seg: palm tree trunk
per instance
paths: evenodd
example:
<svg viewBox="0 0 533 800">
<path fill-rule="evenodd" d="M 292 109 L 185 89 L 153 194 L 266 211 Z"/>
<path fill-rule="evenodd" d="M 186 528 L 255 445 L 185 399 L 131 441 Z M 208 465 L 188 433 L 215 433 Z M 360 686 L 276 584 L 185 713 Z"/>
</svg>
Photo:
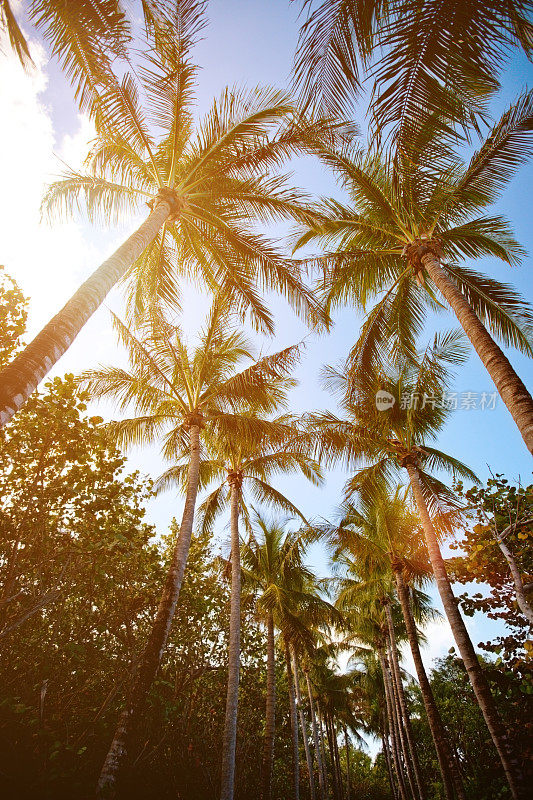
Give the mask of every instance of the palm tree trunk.
<svg viewBox="0 0 533 800">
<path fill-rule="evenodd" d="M 102 768 L 96 790 L 97 798 L 115 798 L 117 780 L 127 758 L 130 739 L 140 719 L 146 698 L 158 670 L 168 637 L 183 579 L 190 546 L 198 485 L 200 458 L 200 429 L 198 424 L 191 424 L 189 429 L 190 447 L 190 459 L 185 503 L 178 537 L 155 619 L 145 648 L 135 667 L 125 707 L 120 716 L 114 737 Z"/>
<path fill-rule="evenodd" d="M 233 800 L 234 793 L 235 759 L 237 731 L 239 680 L 240 664 L 241 590 L 241 574 L 239 528 L 238 522 L 240 498 L 240 489 L 235 479 L 231 481 L 230 488 L 231 561 L 231 600 L 228 661 L 228 677 L 225 722 L 223 741 L 221 780 L 221 800 Z"/>
<path fill-rule="evenodd" d="M 392 768 L 391 758 L 391 754 L 388 739 L 389 734 L 388 734 L 386 722 L 387 716 L 384 710 L 383 713 L 383 720 L 382 739 L 383 751 L 387 769 L 393 800 L 397 800 L 398 794 Z"/>
<path fill-rule="evenodd" d="M 391 738 L 391 742 L 392 758 L 396 774 L 398 789 L 401 800 L 407 800 L 407 793 L 403 773 L 400 755 L 400 748 L 391 688 L 389 675 L 383 648 L 378 646 L 377 651 L 383 677 L 387 714 Z"/>
<path fill-rule="evenodd" d="M 324 783 L 326 790 L 326 795 L 329 795 L 328 787 L 327 764 L 326 751 L 326 747 L 324 737 L 323 722 L 322 717 L 318 709 L 318 717 L 319 729 L 321 752 L 322 763 L 323 765 Z"/>
<path fill-rule="evenodd" d="M 272 791 L 272 777 L 274 750 L 276 689 L 275 674 L 275 644 L 273 615 L 270 611 L 267 622 L 267 675 L 266 698 L 265 734 L 262 763 L 262 800 L 270 800 Z"/>
<path fill-rule="evenodd" d="M 312 756 L 307 735 L 307 730 L 304 712 L 301 700 L 301 695 L 297 660 L 294 648 L 292 648 L 292 654 L 296 702 L 299 716 L 303 742 L 309 779 L 310 795 L 311 800 L 316 800 L 316 795 L 314 781 L 313 765 Z"/>
<path fill-rule="evenodd" d="M 287 678 L 289 699 L 291 732 L 292 740 L 293 781 L 293 790 L 294 800 L 299 800 L 299 758 L 298 735 L 298 724 L 296 710 L 296 703 L 289 648 L 285 640 L 285 657 Z"/>
<path fill-rule="evenodd" d="M 344 796 L 342 773 L 340 761 L 340 756 L 338 746 L 338 742 L 336 725 L 332 717 L 331 721 L 333 740 L 335 759 L 336 766 L 338 779 L 339 791 L 339 797 L 343 800 Z"/>
<path fill-rule="evenodd" d="M 337 767 L 335 757 L 334 743 L 333 740 L 334 739 L 331 721 L 329 714 L 326 714 L 324 722 L 325 724 L 330 756 L 333 791 L 334 800 L 342 800 L 339 790 Z"/>
<path fill-rule="evenodd" d="M 403 718 L 409 753 L 411 758 L 418 795 L 421 800 L 425 800 L 420 767 L 411 723 L 403 684 L 400 671 L 395 631 L 389 602 L 385 602 L 385 606 L 390 642 L 391 664 L 396 683 L 400 708 Z"/>
<path fill-rule="evenodd" d="M 453 593 L 436 535 L 423 494 L 418 469 L 412 461 L 407 460 L 404 465 L 408 473 L 413 493 L 424 531 L 430 558 L 438 589 L 453 635 L 466 669 L 478 703 L 500 758 L 514 800 L 527 797 L 518 760 L 512 752 L 508 737 L 500 718 L 489 686 L 458 607 L 458 602 Z"/>
<path fill-rule="evenodd" d="M 390 640 L 387 643 L 387 659 L 389 666 L 390 672 L 391 692 L 398 733 L 398 739 L 411 793 L 413 800 L 419 800 L 418 795 L 416 782 L 407 735 L 404 716 L 400 701 L 400 694 L 396 677 L 392 664 L 392 657 L 390 645 Z"/>
<path fill-rule="evenodd" d="M 318 768 L 319 785 L 321 797 L 321 800 L 326 800 L 327 791 L 327 787 L 325 774 L 318 729 L 311 684 L 309 676 L 309 669 L 304 668 L 309 699 L 312 727 L 314 747 L 316 755 Z"/>
<path fill-rule="evenodd" d="M 447 735 L 436 703 L 421 655 L 415 621 L 411 610 L 407 588 L 401 570 L 393 566 L 398 597 L 402 610 L 403 617 L 416 670 L 423 700 L 441 771 L 445 793 L 447 800 L 453 800 L 454 794 L 454 788 L 459 800 L 466 800 L 462 780 L 456 762 L 448 745 Z"/>
<path fill-rule="evenodd" d="M 171 210 L 171 200 L 161 199 L 157 203 L 148 218 L 80 287 L 56 316 L 51 319 L 32 341 L 0 374 L 0 428 L 4 425 L 21 407 L 54 365 L 66 351 L 89 319 L 102 303 L 109 292 L 152 241 L 167 219 Z"/>
<path fill-rule="evenodd" d="M 501 397 L 511 414 L 529 450 L 533 454 L 533 398 L 511 365 L 509 361 L 479 319 L 462 293 L 441 267 L 440 258 L 430 250 L 421 256 L 421 260 L 433 282 L 448 302 L 490 375 Z"/>
<path fill-rule="evenodd" d="M 350 800 L 351 793 L 350 776 L 350 751 L 349 738 L 347 728 L 345 724 L 344 726 L 345 749 L 346 755 L 346 762 L 347 766 L 346 770 L 347 776 L 346 787 L 347 789 L 346 794 L 347 800 Z"/>
</svg>

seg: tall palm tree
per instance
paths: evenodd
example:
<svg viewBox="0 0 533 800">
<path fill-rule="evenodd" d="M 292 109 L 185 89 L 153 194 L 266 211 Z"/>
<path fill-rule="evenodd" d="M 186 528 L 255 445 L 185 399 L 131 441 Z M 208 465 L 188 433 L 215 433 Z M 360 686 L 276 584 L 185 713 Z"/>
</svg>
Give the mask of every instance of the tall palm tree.
<svg viewBox="0 0 533 800">
<path fill-rule="evenodd" d="M 175 305 L 179 300 L 179 285 L 189 275 L 213 290 L 226 289 L 238 309 L 251 311 L 257 326 L 272 330 L 272 318 L 258 292 L 258 286 L 282 292 L 295 306 L 317 320 L 316 303 L 300 281 L 298 268 L 270 240 L 252 230 L 250 222 L 308 218 L 302 194 L 291 187 L 277 167 L 301 148 L 315 126 L 299 121 L 286 95 L 272 89 L 226 89 L 198 125 L 194 124 L 196 67 L 191 60 L 191 51 L 205 23 L 204 3 L 197 0 L 168 2 L 168 14 L 151 16 L 140 39 L 140 63 L 121 76 L 111 74 L 103 89 L 96 92 L 92 105 L 97 133 L 83 173 L 67 170 L 62 179 L 49 186 L 43 205 L 46 215 L 69 214 L 84 205 L 90 219 L 108 223 L 137 213 L 147 203 L 152 211 L 138 229 L 103 263 L 25 349 L 0 374 L 0 425 L 13 415 L 70 345 L 114 285 L 124 277 L 129 280 L 129 298 L 134 312 L 141 313 L 154 303 Z"/>
<path fill-rule="evenodd" d="M 218 430 L 213 437 L 206 431 L 206 457 L 201 467 L 203 485 L 218 484 L 203 502 L 199 510 L 203 529 L 210 531 L 217 517 L 229 508 L 231 539 L 231 588 L 226 711 L 223 740 L 221 776 L 221 800 L 232 800 L 234 793 L 235 759 L 237 732 L 239 677 L 240 667 L 241 599 L 241 579 L 239 517 L 243 517 L 250 527 L 249 497 L 262 504 L 266 503 L 276 510 L 304 518 L 302 512 L 283 494 L 271 484 L 274 477 L 298 471 L 316 485 L 322 480 L 319 466 L 305 452 L 304 442 L 296 418 L 285 416 L 273 418 L 266 414 L 264 408 L 257 407 L 226 423 L 225 435 L 221 437 Z M 160 484 L 168 485 L 184 476 L 171 467 L 160 479 Z M 270 411 L 286 403 L 286 396 L 278 390 L 272 397 Z"/>
<path fill-rule="evenodd" d="M 241 333 L 231 330 L 231 321 L 222 307 L 226 303 L 224 297 L 214 304 L 197 346 L 193 349 L 187 346 L 180 330 L 155 314 L 144 325 L 139 338 L 115 317 L 115 324 L 129 355 L 131 371 L 112 367 L 85 372 L 80 381 L 95 397 L 116 399 L 120 410 L 135 409 L 136 416 L 110 423 L 109 431 L 119 445 L 127 447 L 163 438 L 162 454 L 177 464 L 174 471 L 181 470 L 185 491 L 185 502 L 179 534 L 156 616 L 147 642 L 134 670 L 126 702 L 100 776 L 98 794 L 108 797 L 114 794 L 118 774 L 127 758 L 130 737 L 138 722 L 144 702 L 159 666 L 180 592 L 190 544 L 201 465 L 201 441 L 207 431 L 216 431 L 223 437 L 227 424 L 258 425 L 243 413 L 251 407 L 269 412 L 276 403 L 273 399 L 283 395 L 286 378 L 298 356 L 298 348 L 294 347 L 244 367 L 254 357 L 250 344 Z"/>
<path fill-rule="evenodd" d="M 320 461 L 324 463 L 331 458 L 342 458 L 353 467 L 366 463 L 346 485 L 349 497 L 357 492 L 370 503 L 380 489 L 394 491 L 403 468 L 408 476 L 410 489 L 422 524 L 432 568 L 444 609 L 488 729 L 498 753 L 514 798 L 524 797 L 524 790 L 518 764 L 499 715 L 485 675 L 477 657 L 453 592 L 439 546 L 438 536 L 431 517 L 432 513 L 444 527 L 450 520 L 450 513 L 456 513 L 453 494 L 431 471 L 443 469 L 477 482 L 475 474 L 459 461 L 428 444 L 441 429 L 449 413 L 442 403 L 416 403 L 416 408 L 403 407 L 402 394 L 422 397 L 437 396 L 450 384 L 446 366 L 463 361 L 467 354 L 455 333 L 435 337 L 434 345 L 425 351 L 417 365 L 407 359 L 394 369 L 385 365 L 381 371 L 366 375 L 357 387 L 354 376 L 347 392 L 347 377 L 330 369 L 329 384 L 342 392 L 342 405 L 349 419 L 342 420 L 331 414 L 314 415 L 311 426 L 321 442 Z M 380 390 L 390 391 L 396 402 L 385 412 L 377 409 L 376 392 Z"/>
<path fill-rule="evenodd" d="M 530 56 L 532 51 L 531 3 L 527 0 L 504 2 L 497 0 L 449 0 L 445 3 L 434 0 L 375 0 L 363 3 L 353 0 L 302 0 L 302 6 L 307 12 L 301 30 L 295 58 L 294 79 L 301 92 L 303 102 L 319 103 L 332 116 L 346 117 L 353 113 L 355 100 L 363 88 L 363 78 L 370 79 L 370 118 L 375 131 L 388 130 L 398 150 L 405 150 L 412 139 L 413 120 L 422 120 L 438 113 L 442 119 L 444 128 L 463 122 L 484 109 L 488 99 L 500 86 L 498 78 L 517 46 Z"/>
<path fill-rule="evenodd" d="M 253 526 L 258 531 L 251 534 L 241 551 L 243 580 L 256 594 L 256 605 L 258 616 L 265 623 L 267 630 L 267 686 L 265 732 L 262 766 L 262 800 L 269 800 L 271 792 L 275 731 L 275 630 L 279 630 L 287 656 L 289 681 L 292 675 L 288 650 L 291 644 L 304 646 L 313 644 L 313 638 L 307 623 L 315 616 L 321 620 L 325 608 L 332 608 L 316 591 L 316 579 L 312 571 L 304 564 L 305 544 L 301 535 L 287 532 L 283 523 L 268 520 L 258 515 Z M 299 767 L 294 745 L 297 728 L 295 704 L 291 702 L 291 725 L 293 744 L 293 791 L 297 794 L 299 781 Z"/>
<path fill-rule="evenodd" d="M 407 635 L 413 657 L 428 721 L 434 742 L 446 796 L 449 800 L 453 800 L 454 792 L 460 800 L 465 798 L 462 780 L 450 747 L 447 736 L 420 653 L 419 638 L 414 613 L 420 619 L 420 607 L 417 602 L 412 608 L 411 596 L 416 600 L 416 594 L 409 589 L 415 586 L 422 587 L 432 576 L 431 567 L 426 551 L 416 533 L 420 524 L 418 518 L 409 508 L 398 490 L 393 496 L 379 495 L 371 506 L 363 512 L 352 506 L 347 509 L 339 525 L 331 529 L 330 537 L 335 546 L 357 558 L 360 568 L 370 577 L 374 574 L 392 573 Z M 391 637 L 394 632 L 390 607 L 387 606 L 387 620 Z"/>
<path fill-rule="evenodd" d="M 437 134 L 432 120 L 419 133 L 415 147 L 393 160 L 382 155 L 376 145 L 365 152 L 352 148 L 337 152 L 324 148 L 322 158 L 336 172 L 350 199 L 348 205 L 330 199 L 321 205 L 322 219 L 311 226 L 301 238 L 299 243 L 319 242 L 327 253 L 311 260 L 325 272 L 320 284 L 327 307 L 348 301 L 366 309 L 373 298 L 380 297 L 376 305 L 369 311 L 351 356 L 354 368 L 364 373 L 380 362 L 380 345 L 388 339 L 396 341 L 397 347 L 412 356 L 417 336 L 423 329 L 426 305 L 438 310 L 442 308 L 440 297 L 452 309 L 486 368 L 529 449 L 533 453 L 533 399 L 494 338 L 533 356 L 533 311 L 512 288 L 460 264 L 460 259 L 494 256 L 512 265 L 519 263 L 523 253 L 504 218 L 483 213 L 498 196 L 521 163 L 533 152 L 533 90 L 522 95 L 502 116 L 467 165 Z"/>
</svg>

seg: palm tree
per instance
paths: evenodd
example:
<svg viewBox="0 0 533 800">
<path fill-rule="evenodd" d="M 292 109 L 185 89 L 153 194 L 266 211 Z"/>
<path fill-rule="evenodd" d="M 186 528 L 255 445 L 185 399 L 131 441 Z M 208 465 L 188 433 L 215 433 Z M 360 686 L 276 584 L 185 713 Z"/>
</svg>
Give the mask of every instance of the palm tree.
<svg viewBox="0 0 533 800">
<path fill-rule="evenodd" d="M 497 197 L 520 164 L 531 154 L 533 146 L 533 90 L 526 93 L 504 113 L 467 165 L 436 132 L 432 120 L 419 133 L 415 147 L 391 160 L 381 154 L 377 146 L 365 152 L 352 148 L 337 152 L 324 148 L 321 158 L 333 168 L 351 199 L 348 205 L 328 199 L 321 207 L 322 218 L 300 238 L 300 245 L 313 240 L 326 247 L 326 254 L 310 260 L 325 271 L 320 285 L 328 309 L 347 300 L 365 309 L 372 298 L 381 298 L 368 314 L 351 355 L 352 367 L 364 373 L 380 362 L 380 343 L 394 339 L 399 349 L 412 356 L 417 336 L 423 329 L 426 304 L 435 309 L 442 308 L 439 294 L 456 316 L 486 368 L 529 449 L 533 452 L 533 399 L 493 337 L 532 356 L 532 309 L 511 287 L 461 265 L 457 259 L 495 256 L 510 264 L 519 263 L 523 253 L 504 218 L 482 213 Z"/>
<path fill-rule="evenodd" d="M 245 489 L 256 502 L 267 503 L 276 510 L 304 517 L 292 502 L 272 485 L 272 477 L 299 471 L 316 485 L 321 481 L 319 466 L 306 454 L 297 419 L 287 416 L 268 418 L 264 406 L 252 409 L 235 420 L 227 421 L 224 436 L 218 430 L 213 437 L 206 433 L 207 456 L 201 467 L 203 485 L 218 484 L 212 493 L 205 499 L 200 508 L 203 529 L 210 532 L 217 517 L 229 507 L 231 538 L 231 589 L 226 712 L 223 739 L 221 778 L 221 800 L 232 800 L 234 794 L 235 752 L 236 748 L 240 659 L 241 597 L 241 580 L 239 516 L 243 516 L 249 526 L 250 518 Z M 171 467 L 160 479 L 160 485 L 168 485 L 184 476 Z M 269 412 L 286 403 L 286 396 L 279 390 L 273 394 Z"/>
<path fill-rule="evenodd" d="M 312 571 L 304 564 L 305 546 L 303 536 L 287 532 L 282 523 L 268 520 L 258 515 L 254 523 L 259 535 L 252 533 L 242 549 L 242 570 L 244 581 L 256 594 L 257 613 L 267 627 L 267 686 L 265 732 L 262 766 L 262 799 L 267 800 L 271 797 L 271 790 L 275 729 L 275 629 L 281 632 L 290 687 L 292 679 L 289 649 L 291 645 L 304 648 L 313 645 L 313 635 L 307 624 L 314 618 L 322 619 L 325 608 L 332 608 L 316 591 L 316 579 Z M 293 747 L 293 790 L 296 797 L 299 784 L 299 770 L 297 748 L 297 726 L 295 700 L 291 698 L 290 706 Z"/>
<path fill-rule="evenodd" d="M 353 113 L 355 100 L 363 85 L 363 76 L 372 80 L 370 118 L 375 131 L 388 130 L 399 152 L 412 142 L 413 122 L 429 118 L 438 112 L 445 128 L 467 121 L 485 108 L 487 100 L 499 87 L 498 78 L 516 46 L 531 56 L 531 6 L 528 0 L 515 0 L 507 3 L 478 0 L 448 0 L 445 4 L 434 0 L 386 0 L 361 3 L 356 0 L 301 0 L 308 13 L 302 25 L 295 58 L 294 79 L 301 92 L 303 102 L 319 103 L 330 115 L 345 118 Z"/>
<path fill-rule="evenodd" d="M 179 329 L 154 314 L 141 330 L 140 339 L 115 317 L 115 324 L 129 355 L 131 371 L 111 367 L 85 372 L 79 380 L 95 397 L 116 399 L 120 410 L 135 409 L 138 415 L 109 424 L 110 433 L 118 444 L 125 447 L 163 438 L 162 454 L 176 463 L 175 472 L 180 471 L 185 485 L 185 502 L 179 534 L 158 609 L 149 638 L 134 670 L 125 708 L 122 713 L 100 777 L 98 793 L 107 797 L 113 795 L 118 774 L 127 756 L 130 737 L 138 722 L 144 702 L 159 666 L 180 592 L 190 544 L 201 465 L 201 441 L 207 431 L 216 431 L 222 437 L 230 423 L 252 424 L 243 414 L 249 407 L 271 411 L 274 399 L 283 394 L 286 376 L 298 358 L 298 347 L 293 347 L 238 370 L 241 364 L 253 357 L 251 346 L 243 335 L 231 329 L 230 319 L 222 307 L 226 301 L 222 298 L 215 302 L 197 347 L 193 351 L 188 347 Z"/>
<path fill-rule="evenodd" d="M 356 626 L 348 640 L 354 637 L 365 644 L 369 643 L 368 633 L 364 641 L 362 634 L 370 630 L 370 641 L 374 641 L 378 652 L 386 686 L 390 696 L 391 711 L 396 720 L 396 727 L 403 754 L 409 783 L 413 797 L 417 800 L 424 800 L 425 794 L 422 783 L 421 772 L 400 669 L 395 627 L 390 606 L 392 602 L 390 574 L 385 570 L 380 570 L 378 563 L 369 564 L 369 559 L 360 559 L 357 554 L 345 549 L 337 550 L 334 560 L 343 566 L 343 575 L 335 581 L 338 588 L 336 604 L 345 615 L 349 624 L 356 619 Z M 365 621 L 361 627 L 361 618 Z"/>
<path fill-rule="evenodd" d="M 468 673 L 477 700 L 498 753 L 514 798 L 523 797 L 520 774 L 485 675 L 479 662 L 461 614 L 448 577 L 431 514 L 444 526 L 450 522 L 450 515 L 456 512 L 453 493 L 431 472 L 436 469 L 445 470 L 477 482 L 475 474 L 458 460 L 427 444 L 441 429 L 449 413 L 442 403 L 425 402 L 403 405 L 401 396 L 436 397 L 449 385 L 446 365 L 460 363 L 467 355 L 456 333 L 435 336 L 434 344 L 425 351 L 418 364 L 404 359 L 396 369 L 385 367 L 378 373 L 366 375 L 358 387 L 355 383 L 356 377 L 352 376 L 351 385 L 347 391 L 348 378 L 330 369 L 328 377 L 329 385 L 343 392 L 342 404 L 349 418 L 343 421 L 332 414 L 313 415 L 312 428 L 321 443 L 319 460 L 323 463 L 332 458 L 341 458 L 355 468 L 363 459 L 366 463 L 347 484 L 347 493 L 350 497 L 356 492 L 370 504 L 380 490 L 394 491 L 402 469 L 406 470 L 412 495 L 420 518 L 437 587 L 458 648 Z M 375 392 L 380 390 L 390 391 L 396 402 L 385 412 L 377 409 Z"/>
<path fill-rule="evenodd" d="M 351 506 L 347 509 L 339 526 L 331 529 L 330 538 L 340 552 L 347 551 L 358 560 L 360 572 L 362 568 L 369 579 L 374 574 L 392 573 L 405 627 L 417 673 L 429 725 L 434 742 L 446 796 L 449 800 L 453 800 L 455 790 L 459 800 L 465 800 L 464 790 L 460 774 L 448 743 L 448 739 L 421 656 L 414 612 L 420 622 L 420 604 L 416 602 L 412 609 L 410 593 L 415 600 L 418 594 L 409 590 L 409 585 L 422 587 L 432 574 L 427 552 L 416 534 L 420 520 L 407 506 L 399 491 L 391 497 L 384 495 L 377 498 L 373 505 L 363 512 Z M 387 619 L 391 641 L 394 634 L 390 606 L 386 605 Z"/>
<path fill-rule="evenodd" d="M 110 75 L 103 90 L 96 93 L 92 106 L 97 134 L 83 174 L 68 170 L 61 179 L 50 186 L 43 203 L 47 215 L 68 213 L 85 205 L 89 218 L 107 223 L 135 213 L 147 203 L 152 211 L 138 229 L 103 263 L 25 349 L 2 371 L 0 381 L 0 426 L 14 414 L 69 346 L 112 288 L 121 278 L 129 278 L 129 297 L 134 313 L 140 314 L 155 303 L 177 305 L 180 280 L 190 275 L 212 290 L 226 290 L 241 311 L 250 309 L 258 326 L 272 330 L 272 317 L 258 294 L 257 286 L 282 292 L 298 308 L 318 320 L 315 300 L 301 284 L 298 267 L 283 255 L 271 241 L 250 229 L 250 222 L 308 218 L 302 194 L 290 187 L 285 176 L 276 173 L 278 166 L 299 149 L 316 126 L 300 122 L 285 95 L 272 89 L 225 90 L 199 125 L 193 124 L 197 67 L 192 63 L 190 53 L 205 23 L 203 1 L 181 0 L 165 16 L 151 15 L 145 27 L 141 63 L 121 77 Z"/>
</svg>

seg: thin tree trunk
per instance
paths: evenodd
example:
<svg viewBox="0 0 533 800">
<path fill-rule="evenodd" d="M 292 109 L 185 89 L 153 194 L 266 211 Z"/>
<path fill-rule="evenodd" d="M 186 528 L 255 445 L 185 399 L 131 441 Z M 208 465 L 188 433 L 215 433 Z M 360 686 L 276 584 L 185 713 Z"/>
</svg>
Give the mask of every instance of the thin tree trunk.
<svg viewBox="0 0 533 800">
<path fill-rule="evenodd" d="M 70 346 L 85 324 L 102 303 L 109 292 L 152 241 L 167 219 L 171 210 L 171 201 L 160 199 L 149 216 L 140 226 L 79 288 L 56 316 L 51 319 L 32 341 L 0 374 L 0 428 L 4 425 L 23 405 L 42 380 Z"/>
<path fill-rule="evenodd" d="M 397 800 L 398 794 L 396 783 L 394 779 L 391 760 L 391 754 L 388 739 L 388 733 L 386 723 L 387 714 L 383 711 L 383 724 L 382 737 L 383 751 L 385 759 L 393 800 Z"/>
<path fill-rule="evenodd" d="M 386 601 L 385 606 L 385 611 L 387 619 L 390 641 L 391 663 L 397 686 L 399 703 L 404 722 L 407 741 L 412 763 L 418 794 L 421 800 L 425 800 L 425 796 L 422 781 L 420 766 L 418 759 L 416 747 L 403 684 L 399 664 L 396 637 L 390 604 Z"/>
<path fill-rule="evenodd" d="M 415 667 L 428 720 L 436 751 L 443 780 L 443 784 L 447 800 L 453 800 L 454 788 L 459 800 L 466 800 L 462 780 L 454 757 L 448 745 L 447 735 L 437 706 L 434 697 L 421 655 L 415 621 L 411 609 L 407 587 L 404 581 L 401 569 L 394 568 L 396 587 Z"/>
<path fill-rule="evenodd" d="M 433 282 L 448 302 L 490 375 L 501 397 L 511 414 L 529 450 L 533 454 L 533 398 L 503 352 L 495 342 L 455 283 L 451 280 L 442 268 L 439 257 L 430 251 L 421 256 L 421 260 Z"/>
<path fill-rule="evenodd" d="M 498 713 L 487 681 L 459 610 L 457 600 L 454 596 L 435 532 L 424 497 L 417 467 L 409 459 L 405 464 L 424 531 L 430 558 L 438 589 L 453 635 L 466 669 L 478 703 L 500 758 L 514 800 L 527 797 L 518 761 L 512 752 L 507 735 Z"/>
<path fill-rule="evenodd" d="M 326 790 L 326 795 L 328 795 L 329 781 L 328 783 L 327 770 L 326 747 L 324 739 L 323 721 L 319 710 L 318 714 L 319 732 L 320 737 L 321 755 L 323 767 L 324 783 Z"/>
<path fill-rule="evenodd" d="M 404 716 L 400 701 L 400 695 L 395 672 L 392 665 L 392 657 L 390 645 L 390 640 L 387 643 L 387 658 L 390 671 L 391 693 L 397 728 L 399 734 L 398 739 L 411 793 L 413 800 L 418 800 L 418 795 L 416 781 L 406 731 Z"/>
<path fill-rule="evenodd" d="M 241 574 L 239 528 L 238 522 L 240 498 L 240 487 L 234 479 L 230 485 L 231 560 L 231 600 L 228 661 L 228 677 L 225 722 L 223 741 L 221 777 L 221 800 L 233 800 L 234 793 L 235 759 L 237 731 L 240 660 L 241 596 Z"/>
<path fill-rule="evenodd" d="M 346 794 L 347 800 L 350 800 L 351 795 L 350 766 L 350 749 L 349 738 L 346 724 L 344 726 L 345 749 L 346 755 L 346 761 L 347 765 L 346 769 L 347 775 L 346 787 L 347 789 Z"/>
<path fill-rule="evenodd" d="M 265 734 L 262 763 L 262 800 L 270 800 L 272 789 L 272 777 L 274 750 L 276 689 L 275 674 L 275 644 L 273 616 L 270 612 L 267 621 L 267 676 L 266 699 Z"/>
<path fill-rule="evenodd" d="M 333 717 L 331 722 L 332 726 L 333 739 L 334 747 L 335 757 L 337 768 L 338 779 L 339 789 L 339 793 L 341 800 L 344 798 L 344 793 L 342 773 L 340 760 L 340 756 L 338 746 L 338 742 L 336 726 Z"/>
<path fill-rule="evenodd" d="M 401 762 L 397 728 L 394 710 L 390 679 L 383 649 L 380 646 L 377 650 L 383 678 L 387 713 L 391 738 L 391 742 L 392 758 L 397 778 L 398 790 L 401 800 L 407 800 L 407 794 Z"/>
<path fill-rule="evenodd" d="M 328 741 L 331 765 L 331 771 L 333 786 L 333 792 L 334 800 L 342 800 L 339 791 L 337 767 L 336 765 L 332 727 L 330 718 L 328 714 L 326 714 L 324 722 L 325 724 Z"/>
<path fill-rule="evenodd" d="M 158 670 L 168 637 L 183 579 L 190 546 L 198 485 L 200 457 L 200 429 L 198 424 L 191 424 L 189 429 L 190 445 L 190 460 L 188 474 L 187 489 L 180 530 L 156 616 L 145 648 L 134 669 L 125 707 L 120 716 L 115 734 L 100 774 L 96 792 L 98 798 L 113 798 L 116 794 L 117 780 L 127 758 L 129 743 L 139 721 L 146 698 Z"/>
<path fill-rule="evenodd" d="M 304 667 L 304 669 L 309 699 L 312 727 L 314 747 L 316 755 L 318 768 L 319 784 L 321 800 L 326 800 L 327 787 L 324 769 L 324 764 L 322 756 L 321 748 L 315 710 L 311 684 L 309 676 L 309 670 Z"/>
<path fill-rule="evenodd" d="M 515 589 L 517 604 L 531 626 L 533 626 L 533 609 L 527 600 L 521 575 L 517 564 L 513 554 L 506 544 L 503 539 L 503 535 L 495 534 L 496 541 L 509 566 Z"/>
<path fill-rule="evenodd" d="M 294 679 L 296 698 L 296 703 L 299 716 L 303 742 L 309 779 L 310 795 L 311 800 L 316 800 L 312 756 L 308 740 L 306 724 L 304 712 L 301 700 L 301 695 L 297 660 L 294 648 L 292 648 L 292 652 Z"/>
<path fill-rule="evenodd" d="M 298 724 L 296 710 L 296 703 L 289 648 L 287 641 L 284 642 L 285 650 L 285 657 L 290 709 L 290 719 L 292 742 L 293 780 L 293 790 L 294 800 L 299 800 L 299 758 L 298 735 Z"/>
</svg>

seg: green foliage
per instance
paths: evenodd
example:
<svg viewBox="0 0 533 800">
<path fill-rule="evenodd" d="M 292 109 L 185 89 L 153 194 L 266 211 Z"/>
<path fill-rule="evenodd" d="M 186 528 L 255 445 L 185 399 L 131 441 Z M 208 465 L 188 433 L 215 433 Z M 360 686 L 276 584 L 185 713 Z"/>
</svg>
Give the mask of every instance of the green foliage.
<svg viewBox="0 0 533 800">
<path fill-rule="evenodd" d="M 453 654 L 437 661 L 431 676 L 431 686 L 445 725 L 450 734 L 450 741 L 459 760 L 468 800 L 490 800 L 509 797 L 497 761 L 497 756 L 477 705 L 462 661 Z M 518 681 L 510 679 L 506 689 L 502 683 L 500 675 L 489 662 L 484 662 L 484 668 L 500 714 L 511 736 L 515 736 L 522 744 L 526 743 L 530 729 L 531 709 L 524 701 L 517 703 L 510 702 L 511 696 L 517 696 Z M 434 756 L 429 730 L 422 712 L 422 704 L 419 696 L 418 703 L 419 714 L 414 713 L 413 720 L 417 740 L 420 744 L 419 754 L 430 784 L 435 768 L 433 761 Z"/>
<path fill-rule="evenodd" d="M 6 273 L 4 267 L 0 265 L 0 369 L 9 363 L 21 345 L 21 338 L 25 331 L 27 316 L 27 302 L 14 279 Z"/>
<path fill-rule="evenodd" d="M 498 545 L 495 535 L 505 533 L 504 540 L 514 557 L 531 602 L 533 575 L 533 486 L 510 485 L 503 475 L 497 474 L 487 481 L 486 485 L 465 490 L 460 483 L 458 489 L 468 504 L 472 524 L 465 529 L 463 536 L 451 547 L 459 552 L 458 556 L 448 560 L 454 579 L 461 584 L 479 583 L 485 591 L 475 592 L 469 586 L 459 599 L 466 615 L 482 612 L 491 619 L 503 622 L 506 630 L 504 635 L 480 644 L 483 649 L 497 655 L 497 662 L 504 674 L 510 669 L 516 671 L 523 681 L 523 690 L 533 694 L 533 686 L 528 662 L 533 654 L 533 643 L 530 625 L 516 604 L 516 594 L 508 564 Z"/>
</svg>

